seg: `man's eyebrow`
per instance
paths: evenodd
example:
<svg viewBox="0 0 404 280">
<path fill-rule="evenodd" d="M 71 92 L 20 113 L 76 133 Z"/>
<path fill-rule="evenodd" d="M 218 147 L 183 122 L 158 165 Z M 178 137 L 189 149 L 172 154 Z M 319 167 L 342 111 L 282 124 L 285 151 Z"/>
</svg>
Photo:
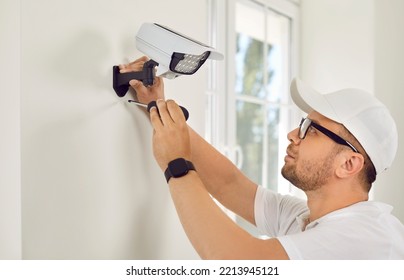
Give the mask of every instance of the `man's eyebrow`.
<svg viewBox="0 0 404 280">
<path fill-rule="evenodd" d="M 313 118 L 309 117 L 306 118 L 310 119 L 313 123 L 317 124 L 322 125 L 318 120 L 318 119 Z"/>
</svg>

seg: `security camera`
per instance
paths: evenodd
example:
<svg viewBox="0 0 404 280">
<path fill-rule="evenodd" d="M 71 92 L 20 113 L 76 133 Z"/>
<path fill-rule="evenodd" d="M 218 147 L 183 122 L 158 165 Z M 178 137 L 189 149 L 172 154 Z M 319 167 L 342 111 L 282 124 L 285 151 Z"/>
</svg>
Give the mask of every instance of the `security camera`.
<svg viewBox="0 0 404 280">
<path fill-rule="evenodd" d="M 156 76 L 172 79 L 182 75 L 192 75 L 202 66 L 207 59 L 219 60 L 223 60 L 223 55 L 213 48 L 175 31 L 169 28 L 156 23 L 144 23 L 140 28 L 136 36 L 136 45 L 137 49 L 149 57 L 149 61 L 145 63 L 142 71 L 126 73 L 119 73 L 119 66 L 113 66 L 113 87 L 118 96 L 123 97 L 126 93 L 129 87 L 129 81 L 133 79 L 141 80 L 145 86 L 149 86 L 153 84 L 154 78 Z"/>
</svg>

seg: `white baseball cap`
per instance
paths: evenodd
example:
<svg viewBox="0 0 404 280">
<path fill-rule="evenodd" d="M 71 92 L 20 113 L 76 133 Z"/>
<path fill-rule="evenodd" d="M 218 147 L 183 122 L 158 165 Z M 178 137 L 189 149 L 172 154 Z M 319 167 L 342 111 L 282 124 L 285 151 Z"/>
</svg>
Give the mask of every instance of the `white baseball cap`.
<svg viewBox="0 0 404 280">
<path fill-rule="evenodd" d="M 375 167 L 377 175 L 390 167 L 396 154 L 398 146 L 398 134 L 395 122 L 387 108 L 381 102 L 368 92 L 359 89 L 349 88 L 330 93 L 322 94 L 316 91 L 304 83 L 298 78 L 293 79 L 290 87 L 292 100 L 302 110 L 307 113 L 315 111 L 334 121 L 344 125 L 356 138 L 362 146 L 370 158 Z"/>
</svg>

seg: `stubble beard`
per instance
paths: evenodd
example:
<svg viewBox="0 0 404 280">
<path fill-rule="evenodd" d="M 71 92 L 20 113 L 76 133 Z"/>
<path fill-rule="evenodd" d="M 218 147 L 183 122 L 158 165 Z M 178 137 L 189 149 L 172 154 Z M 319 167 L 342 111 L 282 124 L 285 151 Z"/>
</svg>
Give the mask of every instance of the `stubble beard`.
<svg viewBox="0 0 404 280">
<path fill-rule="evenodd" d="M 333 171 L 332 167 L 336 152 L 332 152 L 322 159 L 314 161 L 315 160 L 303 160 L 299 162 L 299 166 L 296 165 L 296 162 L 290 163 L 286 163 L 282 168 L 281 173 L 285 179 L 298 188 L 305 192 L 309 191 L 313 191 L 317 190 L 327 183 L 327 182 L 332 175 Z"/>
</svg>

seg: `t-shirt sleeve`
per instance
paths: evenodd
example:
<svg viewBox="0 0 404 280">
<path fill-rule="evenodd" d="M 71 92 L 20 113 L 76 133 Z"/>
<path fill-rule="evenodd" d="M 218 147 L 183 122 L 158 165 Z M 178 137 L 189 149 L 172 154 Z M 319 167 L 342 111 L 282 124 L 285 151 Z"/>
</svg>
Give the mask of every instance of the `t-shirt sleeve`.
<svg viewBox="0 0 404 280">
<path fill-rule="evenodd" d="M 297 232 L 299 230 L 296 218 L 297 217 L 308 211 L 306 201 L 292 196 L 280 194 L 259 186 L 256 193 L 254 209 L 255 220 L 257 228 L 264 234 L 271 237 L 275 237 Z"/>
</svg>

